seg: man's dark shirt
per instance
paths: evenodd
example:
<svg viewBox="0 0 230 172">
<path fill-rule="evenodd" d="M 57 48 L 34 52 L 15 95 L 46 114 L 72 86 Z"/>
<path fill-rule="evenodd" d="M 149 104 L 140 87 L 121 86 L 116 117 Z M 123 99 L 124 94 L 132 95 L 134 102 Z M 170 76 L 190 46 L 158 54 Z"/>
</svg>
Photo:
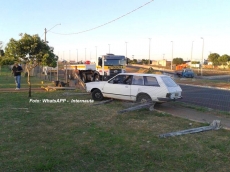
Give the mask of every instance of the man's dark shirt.
<svg viewBox="0 0 230 172">
<path fill-rule="evenodd" d="M 22 67 L 20 66 L 15 67 L 17 66 L 13 66 L 12 70 L 14 74 L 14 76 L 20 76 L 21 75 Z M 21 72 L 18 72 L 19 71 Z"/>
</svg>

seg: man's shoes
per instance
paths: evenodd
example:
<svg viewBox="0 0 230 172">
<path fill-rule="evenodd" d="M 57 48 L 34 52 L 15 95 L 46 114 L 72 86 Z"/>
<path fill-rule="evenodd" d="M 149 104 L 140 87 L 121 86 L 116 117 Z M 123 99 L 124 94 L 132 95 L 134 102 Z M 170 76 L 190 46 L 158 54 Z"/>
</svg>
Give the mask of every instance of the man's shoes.
<svg viewBox="0 0 230 172">
<path fill-rule="evenodd" d="M 20 90 L 20 88 L 16 88 L 15 90 Z"/>
</svg>

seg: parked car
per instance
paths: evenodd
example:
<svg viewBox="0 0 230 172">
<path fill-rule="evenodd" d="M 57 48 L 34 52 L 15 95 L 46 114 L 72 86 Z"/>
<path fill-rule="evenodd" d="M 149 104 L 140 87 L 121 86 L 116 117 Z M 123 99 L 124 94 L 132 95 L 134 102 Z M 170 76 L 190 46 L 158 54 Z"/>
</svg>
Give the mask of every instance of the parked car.
<svg viewBox="0 0 230 172">
<path fill-rule="evenodd" d="M 186 68 L 181 71 L 176 71 L 176 75 L 179 77 L 190 78 L 194 78 L 194 73 L 192 69 Z"/>
<path fill-rule="evenodd" d="M 121 73 L 107 81 L 92 82 L 86 83 L 86 88 L 87 92 L 91 92 L 93 100 L 97 101 L 101 101 L 104 97 L 109 98 L 124 100 L 134 101 L 141 102 L 145 102 L 152 101 L 161 103 L 182 98 L 181 94 L 182 90 L 179 85 L 175 83 L 171 77 L 165 75 L 151 74 L 129 73 Z"/>
</svg>

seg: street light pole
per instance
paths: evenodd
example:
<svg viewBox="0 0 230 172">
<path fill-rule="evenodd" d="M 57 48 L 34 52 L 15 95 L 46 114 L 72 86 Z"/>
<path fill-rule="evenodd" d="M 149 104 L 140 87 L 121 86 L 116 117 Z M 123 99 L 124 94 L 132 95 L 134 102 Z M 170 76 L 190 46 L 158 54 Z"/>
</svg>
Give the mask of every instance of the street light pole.
<svg viewBox="0 0 230 172">
<path fill-rule="evenodd" d="M 97 64 L 97 46 L 95 46 L 96 50 L 96 59 L 95 64 Z"/>
<path fill-rule="evenodd" d="M 172 43 L 172 53 L 171 66 L 171 70 L 172 70 L 173 58 L 173 41 L 171 41 Z"/>
<path fill-rule="evenodd" d="M 57 80 L 58 82 L 59 78 L 58 74 L 59 76 L 58 68 L 59 70 L 58 61 L 59 60 L 58 58 L 57 61 Z M 59 59 L 59 52 L 58 53 L 58 57 Z"/>
<path fill-rule="evenodd" d="M 59 25 L 61 25 L 61 23 L 59 24 L 57 24 L 50 29 L 48 31 L 45 27 L 45 44 L 46 42 L 46 36 L 47 32 L 48 32 L 55 27 Z"/>
<path fill-rule="evenodd" d="M 86 60 L 86 47 L 85 49 L 85 62 Z"/>
<path fill-rule="evenodd" d="M 202 36 L 201 39 L 203 39 L 202 51 L 202 55 L 201 68 L 201 77 L 203 74 L 203 70 L 202 72 L 203 64 L 203 57 L 204 43 L 204 38 Z"/>
<path fill-rule="evenodd" d="M 108 44 L 109 48 L 109 54 L 110 52 L 110 44 Z"/>
<path fill-rule="evenodd" d="M 126 44 L 126 59 L 127 57 L 127 42 L 125 42 Z"/>
<path fill-rule="evenodd" d="M 151 38 L 149 38 L 149 59 L 148 63 L 150 66 L 150 50 Z"/>
<path fill-rule="evenodd" d="M 78 49 L 76 49 L 77 51 L 77 63 L 78 61 Z"/>
<path fill-rule="evenodd" d="M 70 54 L 71 50 L 69 50 L 69 63 L 70 61 Z"/>
<path fill-rule="evenodd" d="M 195 41 L 192 41 L 191 54 L 191 60 L 190 64 L 191 64 L 190 66 L 192 67 L 192 57 L 193 47 L 193 42 Z"/>
</svg>

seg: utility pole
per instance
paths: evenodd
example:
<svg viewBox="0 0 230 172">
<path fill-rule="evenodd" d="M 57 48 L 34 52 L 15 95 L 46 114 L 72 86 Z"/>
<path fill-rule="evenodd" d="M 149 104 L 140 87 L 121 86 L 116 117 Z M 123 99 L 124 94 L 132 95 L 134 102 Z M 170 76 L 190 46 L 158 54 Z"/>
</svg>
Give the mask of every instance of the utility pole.
<svg viewBox="0 0 230 172">
<path fill-rule="evenodd" d="M 126 59 L 127 57 L 127 42 L 125 42 L 126 44 Z"/>
<path fill-rule="evenodd" d="M 45 42 L 46 44 L 46 39 L 47 29 L 45 27 Z"/>
<path fill-rule="evenodd" d="M 48 32 L 52 29 L 58 25 L 61 25 L 61 23 L 59 24 L 54 25 L 51 29 L 47 30 L 45 27 L 45 33 L 44 31 L 45 39 L 44 38 L 45 42 L 46 44 L 46 36 L 47 32 Z"/>
<path fill-rule="evenodd" d="M 95 64 L 97 64 L 97 46 L 95 46 L 96 50 L 96 59 Z"/>
<path fill-rule="evenodd" d="M 77 50 L 77 63 L 78 61 L 78 48 Z"/>
<path fill-rule="evenodd" d="M 151 42 L 151 38 L 149 38 L 149 60 L 148 64 L 150 65 L 150 49 L 151 45 L 150 47 Z"/>
<path fill-rule="evenodd" d="M 190 67 L 192 67 L 192 58 L 193 46 L 193 42 L 195 41 L 192 41 L 191 54 L 191 60 L 190 65 L 191 63 Z"/>
<path fill-rule="evenodd" d="M 173 41 L 171 41 L 172 43 L 172 54 L 171 65 L 171 69 L 172 71 L 173 59 Z"/>
<path fill-rule="evenodd" d="M 201 39 L 203 39 L 202 53 L 201 67 L 201 76 L 203 76 L 203 70 L 202 72 L 203 68 L 202 70 L 203 66 L 203 58 L 204 44 L 204 38 L 202 36 Z"/>
</svg>

